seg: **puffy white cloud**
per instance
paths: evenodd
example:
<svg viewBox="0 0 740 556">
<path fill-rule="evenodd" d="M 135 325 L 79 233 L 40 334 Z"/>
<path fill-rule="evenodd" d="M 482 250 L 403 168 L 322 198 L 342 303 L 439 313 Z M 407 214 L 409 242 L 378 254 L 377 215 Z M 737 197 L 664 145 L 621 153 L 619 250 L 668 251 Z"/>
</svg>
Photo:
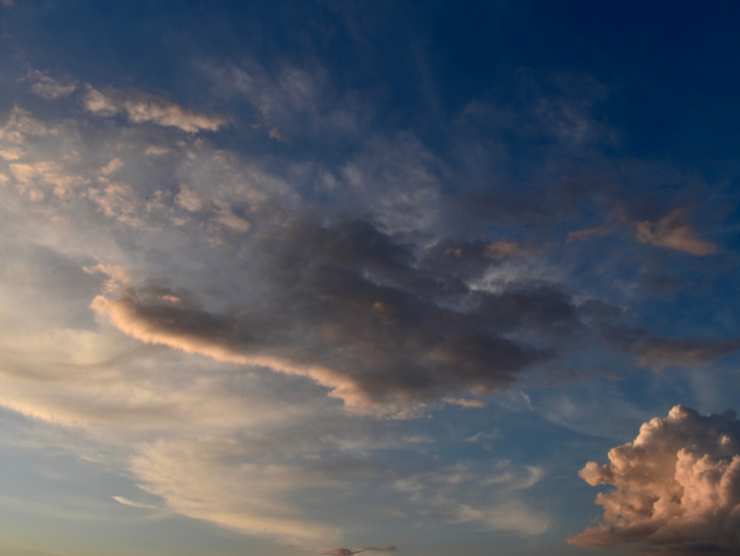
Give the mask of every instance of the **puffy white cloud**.
<svg viewBox="0 0 740 556">
<path fill-rule="evenodd" d="M 720 415 L 703 416 L 689 408 L 674 406 L 665 418 L 654 418 L 644 424 L 633 441 L 610 450 L 608 464 L 588 462 L 579 474 L 591 486 L 610 485 L 614 490 L 598 493 L 596 501 L 604 510 L 601 523 L 569 539 L 571 543 L 584 546 L 608 546 L 626 543 L 635 543 L 649 550 L 671 554 L 709 553 L 736 554 L 740 551 L 740 424 L 733 411 Z"/>
</svg>

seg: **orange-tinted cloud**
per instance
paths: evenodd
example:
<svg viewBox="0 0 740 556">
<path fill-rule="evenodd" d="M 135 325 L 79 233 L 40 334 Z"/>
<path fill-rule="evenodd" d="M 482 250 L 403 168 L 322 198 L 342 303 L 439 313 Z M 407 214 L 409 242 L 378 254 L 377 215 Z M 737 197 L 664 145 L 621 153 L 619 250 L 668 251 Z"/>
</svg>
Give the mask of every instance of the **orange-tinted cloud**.
<svg viewBox="0 0 740 556">
<path fill-rule="evenodd" d="M 717 251 L 717 246 L 711 242 L 700 238 L 695 230 L 685 222 L 683 209 L 675 209 L 657 221 L 642 221 L 637 223 L 635 227 L 637 238 L 640 242 L 660 247 L 675 250 L 698 256 L 705 256 L 713 254 Z"/>
<path fill-rule="evenodd" d="M 603 509 L 602 522 L 569 539 L 572 544 L 584 546 L 607 546 L 634 543 L 644 548 L 676 555 L 700 553 L 740 554 L 740 423 L 732 411 L 721 415 L 703 416 L 688 408 L 675 405 L 665 418 L 655 418 L 644 424 L 633 441 L 610 450 L 607 465 L 589 461 L 579 474 L 590 486 L 611 485 L 614 490 L 597 494 L 596 501 Z"/>
</svg>

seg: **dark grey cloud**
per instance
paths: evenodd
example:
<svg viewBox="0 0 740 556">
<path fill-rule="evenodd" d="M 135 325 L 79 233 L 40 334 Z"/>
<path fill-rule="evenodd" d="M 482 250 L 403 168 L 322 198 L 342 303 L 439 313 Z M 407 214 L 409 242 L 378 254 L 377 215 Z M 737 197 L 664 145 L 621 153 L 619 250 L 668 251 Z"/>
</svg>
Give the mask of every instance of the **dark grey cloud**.
<svg viewBox="0 0 740 556">
<path fill-rule="evenodd" d="M 553 338 L 572 333 L 582 326 L 571 298 L 552 284 L 520 283 L 510 289 L 494 293 L 472 289 L 467 279 L 478 271 L 475 263 L 457 273 L 450 268 L 444 248 L 419 252 L 396 241 L 365 221 L 348 221 L 321 225 L 304 217 L 257 229 L 247 241 L 248 277 L 243 290 L 227 312 L 212 310 L 200 305 L 190 294 L 157 285 L 129 286 L 120 297 L 98 296 L 92 306 L 98 313 L 107 315 L 118 328 L 137 339 L 205 355 L 227 362 L 266 366 L 281 372 L 305 376 L 326 387 L 353 409 L 370 410 L 385 407 L 401 413 L 417 404 L 466 394 L 483 395 L 512 384 L 524 368 L 557 356 Z M 514 338 L 526 332 L 527 340 Z"/>
</svg>

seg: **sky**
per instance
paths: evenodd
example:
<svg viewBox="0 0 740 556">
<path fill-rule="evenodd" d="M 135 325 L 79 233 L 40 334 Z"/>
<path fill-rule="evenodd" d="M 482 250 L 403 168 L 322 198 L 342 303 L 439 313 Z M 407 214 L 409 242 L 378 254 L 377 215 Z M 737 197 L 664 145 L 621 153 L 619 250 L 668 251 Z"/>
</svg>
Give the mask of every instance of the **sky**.
<svg viewBox="0 0 740 556">
<path fill-rule="evenodd" d="M 373 554 L 407 556 L 673 556 L 737 554 L 740 550 L 740 295 L 739 6 L 736 2 L 689 3 L 480 1 L 188 1 L 0 0 L 0 555 L 16 556 L 277 556 Z"/>
</svg>

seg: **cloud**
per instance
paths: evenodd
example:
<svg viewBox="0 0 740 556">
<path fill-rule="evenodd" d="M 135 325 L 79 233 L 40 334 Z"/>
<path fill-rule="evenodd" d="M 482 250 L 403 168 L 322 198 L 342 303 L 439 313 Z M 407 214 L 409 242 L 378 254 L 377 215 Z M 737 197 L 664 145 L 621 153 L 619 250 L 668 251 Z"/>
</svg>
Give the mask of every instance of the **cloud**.
<svg viewBox="0 0 740 556">
<path fill-rule="evenodd" d="M 344 547 L 332 549 L 321 553 L 322 555 L 331 556 L 354 556 L 352 555 L 368 552 L 382 552 L 386 553 L 395 552 L 398 550 L 396 546 L 388 546 L 382 547 L 370 546 L 356 549 L 352 549 Z"/>
<path fill-rule="evenodd" d="M 370 111 L 367 103 L 362 100 L 359 94 L 345 93 L 337 90 L 325 68 L 314 62 L 299 66 L 288 64 L 279 64 L 275 67 L 266 67 L 255 61 L 245 61 L 238 65 L 205 64 L 200 67 L 222 95 L 243 97 L 251 106 L 258 120 L 258 126 L 270 140 L 282 142 L 310 138 L 311 142 L 331 143 L 344 142 L 357 138 L 361 139 L 360 133 L 370 128 Z"/>
<path fill-rule="evenodd" d="M 541 535 L 549 529 L 551 520 L 546 514 L 536 511 L 519 501 L 513 501 L 485 507 L 475 507 L 463 504 L 456 509 L 453 515 L 453 520 L 458 523 L 470 523 L 479 525 L 487 529 L 514 533 L 532 536 Z"/>
<path fill-rule="evenodd" d="M 717 252 L 717 245 L 700 238 L 692 227 L 685 222 L 685 215 L 683 209 L 675 209 L 657 221 L 639 221 L 635 226 L 637 238 L 640 242 L 655 246 L 679 251 L 697 256 L 707 256 Z"/>
<path fill-rule="evenodd" d="M 140 502 L 134 501 L 122 496 L 112 496 L 112 499 L 119 504 L 123 506 L 140 509 L 152 510 L 156 510 L 161 509 L 157 507 L 157 506 Z"/>
<path fill-rule="evenodd" d="M 169 509 L 181 515 L 214 523 L 222 527 L 251 535 L 271 538 L 288 543 L 316 545 L 338 538 L 338 529 L 300 516 L 289 500 L 301 491 L 322 488 L 331 488 L 339 483 L 322 474 L 294 465 L 250 462 L 250 454 L 239 444 L 227 439 L 212 439 L 201 441 L 160 441 L 150 445 L 132 458 L 131 469 L 141 483 L 141 488 L 163 499 Z"/>
<path fill-rule="evenodd" d="M 669 338 L 656 336 L 644 331 L 624 328 L 610 328 L 606 333 L 609 340 L 623 350 L 636 354 L 639 365 L 659 371 L 669 367 L 694 367 L 708 364 L 715 360 L 740 350 L 740 339 L 719 340 L 708 338 Z"/>
<path fill-rule="evenodd" d="M 217 131 L 227 124 L 227 120 L 223 117 L 197 113 L 182 107 L 168 100 L 137 92 L 129 93 L 111 90 L 103 92 L 88 85 L 83 101 L 84 108 L 95 115 L 107 117 L 123 114 L 133 123 L 151 123 L 162 126 L 177 128 L 187 133 L 195 133 L 203 131 Z"/>
<path fill-rule="evenodd" d="M 246 291 L 242 301 L 235 300 L 227 314 L 220 314 L 200 306 L 188 291 L 181 295 L 164 287 L 133 287 L 121 296 L 98 295 L 91 304 L 94 311 L 136 340 L 203 355 L 224 363 L 265 367 L 284 374 L 306 377 L 327 389 L 353 411 L 403 414 L 421 403 L 460 398 L 461 393 L 478 397 L 510 385 L 522 369 L 552 356 L 552 352 L 505 338 L 503 334 L 526 328 L 529 334 L 558 335 L 579 326 L 578 318 L 567 296 L 553 287 L 534 285 L 495 294 L 472 291 L 455 277 L 436 272 L 432 263 L 427 272 L 417 269 L 411 252 L 366 222 L 346 222 L 325 226 L 305 220 L 294 220 L 253 233 L 244 245 L 260 275 L 253 275 L 252 287 L 261 292 L 257 297 Z M 456 288 L 458 297 L 469 298 L 470 309 L 446 308 L 441 301 L 452 305 Z M 163 301 L 165 293 L 184 299 L 176 304 Z"/>
<path fill-rule="evenodd" d="M 505 240 L 500 240 L 489 243 L 485 247 L 485 254 L 492 257 L 507 257 L 522 254 L 523 248 L 516 242 Z"/>
<path fill-rule="evenodd" d="M 604 510 L 601 522 L 570 539 L 571 544 L 586 546 L 610 546 L 628 543 L 634 543 L 647 550 L 674 555 L 700 553 L 736 554 L 740 549 L 740 423 L 732 411 L 721 415 L 703 416 L 688 408 L 675 405 L 665 418 L 654 418 L 641 426 L 640 431 L 633 441 L 610 450 L 608 464 L 586 463 L 579 475 L 591 486 L 610 485 L 614 490 L 597 494 L 596 501 Z"/>
<path fill-rule="evenodd" d="M 77 90 L 78 86 L 75 82 L 61 82 L 54 79 L 44 72 L 37 70 L 33 70 L 28 73 L 26 79 L 31 82 L 31 89 L 34 94 L 49 100 L 55 100 L 69 96 Z"/>
<path fill-rule="evenodd" d="M 61 167 L 53 162 L 43 161 L 34 163 L 10 163 L 9 169 L 22 191 L 42 191 L 34 187 L 50 188 L 56 197 L 63 199 L 67 199 L 86 182 L 84 177 L 67 174 Z"/>
<path fill-rule="evenodd" d="M 520 495 L 538 484 L 544 477 L 544 470 L 537 466 L 518 467 L 505 460 L 496 463 L 489 469 L 460 464 L 438 471 L 409 476 L 395 481 L 394 488 L 405 495 L 425 514 L 432 512 L 448 522 L 469 524 L 488 530 L 502 531 L 527 536 L 541 535 L 549 528 L 551 520 L 547 514 L 525 502 Z"/>
<path fill-rule="evenodd" d="M 689 367 L 702 365 L 740 350 L 740 340 L 731 340 L 727 341 L 687 339 L 682 340 L 659 338 L 652 337 L 640 342 L 636 347 L 640 364 L 659 370 L 669 366 L 676 366 Z"/>
<path fill-rule="evenodd" d="M 5 141 L 12 144 L 18 145 L 22 145 L 30 138 L 46 137 L 59 135 L 59 129 L 49 125 L 33 117 L 30 112 L 18 106 L 14 106 L 9 113 L 6 121 L 0 128 L 0 141 Z"/>
<path fill-rule="evenodd" d="M 581 241 L 604 236 L 610 234 L 612 230 L 609 226 L 601 225 L 603 226 L 596 226 L 572 231 L 567 234 L 567 242 Z"/>
</svg>

